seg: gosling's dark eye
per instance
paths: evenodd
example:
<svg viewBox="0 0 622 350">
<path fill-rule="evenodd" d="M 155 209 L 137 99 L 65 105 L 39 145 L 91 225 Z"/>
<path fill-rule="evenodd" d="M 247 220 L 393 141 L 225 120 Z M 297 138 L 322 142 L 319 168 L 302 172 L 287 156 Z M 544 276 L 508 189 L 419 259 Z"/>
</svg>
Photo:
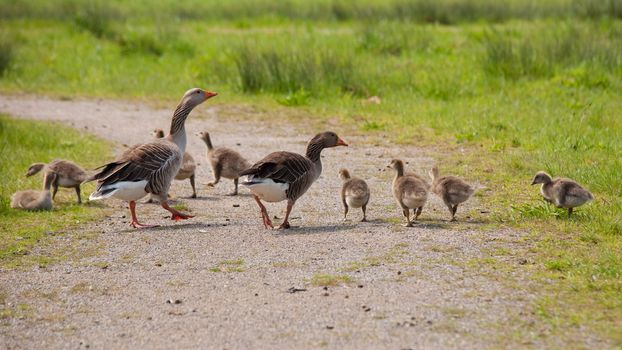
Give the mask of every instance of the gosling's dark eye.
<svg viewBox="0 0 622 350">
<path fill-rule="evenodd" d="M 198 89 L 195 93 L 199 94 L 200 92 Z"/>
</svg>

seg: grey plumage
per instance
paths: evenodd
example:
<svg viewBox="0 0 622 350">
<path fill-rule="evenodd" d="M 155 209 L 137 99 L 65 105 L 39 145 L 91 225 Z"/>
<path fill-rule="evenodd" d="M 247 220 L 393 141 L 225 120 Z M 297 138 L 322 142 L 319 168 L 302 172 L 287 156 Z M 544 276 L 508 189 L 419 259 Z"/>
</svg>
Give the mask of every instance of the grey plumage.
<svg viewBox="0 0 622 350">
<path fill-rule="evenodd" d="M 451 217 L 450 221 L 454 221 L 458 206 L 470 198 L 474 191 L 472 187 L 464 181 L 458 177 L 449 175 L 447 176 L 440 176 L 438 168 L 436 165 L 430 170 L 430 176 L 433 180 L 431 188 L 432 188 L 432 192 L 440 196 L 450 212 Z"/>
<path fill-rule="evenodd" d="M 417 220 L 421 213 L 423 208 L 427 201 L 429 185 L 422 177 L 409 173 L 405 173 L 403 160 L 393 159 L 389 166 L 396 171 L 396 175 L 393 181 L 392 188 L 394 197 L 399 205 L 402 209 L 407 222 L 406 226 L 410 228 L 413 224 L 413 221 Z M 412 222 L 410 219 L 410 211 L 412 208 L 414 216 Z"/>
<path fill-rule="evenodd" d="M 285 219 L 280 228 L 289 228 L 288 218 L 295 201 L 303 195 L 320 175 L 322 170 L 321 153 L 324 148 L 348 145 L 334 133 L 329 131 L 318 134 L 308 142 L 305 156 L 291 152 L 279 151 L 270 154 L 249 168 L 241 172 L 240 176 L 247 176 L 247 180 L 242 183 L 250 189 L 261 210 L 265 228 L 273 226 L 260 199 L 270 201 L 279 201 L 287 199 L 288 203 Z M 265 192 L 259 191 L 260 185 L 269 189 Z M 275 195 L 276 192 L 284 192 L 282 196 Z M 269 195 L 274 197 L 269 199 Z"/>
<path fill-rule="evenodd" d="M 346 219 L 349 207 L 357 208 L 361 208 L 363 213 L 363 217 L 361 221 L 366 222 L 366 210 L 370 197 L 370 189 L 365 181 L 357 177 L 352 177 L 347 169 L 340 169 L 339 173 L 341 178 L 343 181 L 341 193 L 341 198 L 344 209 L 344 220 Z"/>
<path fill-rule="evenodd" d="M 171 123 L 171 133 L 164 138 L 155 140 L 148 143 L 134 146 L 127 150 L 116 160 L 101 167 L 99 172 L 88 178 L 86 182 L 97 180 L 97 190 L 89 197 L 94 200 L 112 196 L 129 202 L 130 210 L 132 217 L 131 225 L 137 228 L 150 226 L 139 224 L 135 214 L 135 201 L 150 193 L 154 195 L 159 200 L 162 207 L 172 213 L 171 219 L 175 220 L 186 219 L 192 216 L 179 212 L 168 205 L 168 192 L 172 180 L 177 174 L 182 164 L 186 144 L 185 121 L 192 109 L 217 94 L 196 88 L 187 91 L 182 98 L 173 115 Z"/>
<path fill-rule="evenodd" d="M 541 189 L 541 193 L 546 201 L 560 208 L 566 208 L 568 211 L 569 218 L 573 212 L 573 208 L 580 206 L 594 199 L 592 194 L 572 179 L 562 178 L 557 178 L 553 179 L 550 175 L 543 171 L 539 171 L 535 176 L 531 185 L 542 184 Z"/>
<path fill-rule="evenodd" d="M 251 165 L 244 157 L 234 150 L 224 147 L 213 147 L 210 135 L 207 131 L 199 133 L 200 138 L 204 141 L 207 147 L 207 158 L 211 166 L 214 178 L 214 181 L 208 183 L 208 186 L 214 186 L 219 182 L 221 177 L 233 180 L 234 182 L 234 190 L 231 195 L 238 195 L 238 184 L 240 173 L 244 170 L 248 169 Z"/>
</svg>

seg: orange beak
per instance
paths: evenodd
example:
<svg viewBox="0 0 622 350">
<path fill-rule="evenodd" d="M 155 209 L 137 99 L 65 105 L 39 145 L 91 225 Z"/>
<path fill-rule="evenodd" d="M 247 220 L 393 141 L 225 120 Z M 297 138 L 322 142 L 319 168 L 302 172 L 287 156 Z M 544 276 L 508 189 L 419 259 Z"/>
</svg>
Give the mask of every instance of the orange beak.
<svg viewBox="0 0 622 350">
<path fill-rule="evenodd" d="M 337 142 L 337 146 L 347 146 L 349 145 L 340 138 L 338 138 Z"/>
<path fill-rule="evenodd" d="M 205 95 L 208 100 L 210 98 L 218 95 L 219 94 L 215 92 L 211 92 L 207 91 L 206 90 Z"/>
</svg>

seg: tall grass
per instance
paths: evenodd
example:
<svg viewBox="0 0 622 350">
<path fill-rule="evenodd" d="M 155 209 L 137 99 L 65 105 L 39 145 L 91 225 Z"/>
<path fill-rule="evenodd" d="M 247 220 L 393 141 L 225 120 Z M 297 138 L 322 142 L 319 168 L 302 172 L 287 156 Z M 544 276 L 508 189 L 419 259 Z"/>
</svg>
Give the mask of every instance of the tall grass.
<svg viewBox="0 0 622 350">
<path fill-rule="evenodd" d="M 112 0 L 106 3 L 106 8 L 120 10 L 132 17 L 148 17 L 158 13 L 166 13 L 178 18 L 208 21 L 227 21 L 244 19 L 273 18 L 293 20 L 326 21 L 347 21 L 358 20 L 366 21 L 399 20 L 432 23 L 451 24 L 476 21 L 498 22 L 512 19 L 559 18 L 620 18 L 622 14 L 622 0 L 550 0 L 546 1 L 492 0 L 369 0 L 354 1 L 322 0 L 309 1 L 301 0 L 274 1 L 268 0 L 240 0 L 236 1 L 196 0 L 183 1 L 165 0 L 153 1 L 141 0 L 129 2 L 118 0 Z M 76 9 L 91 7 L 92 1 L 66 0 L 1 0 L 0 5 L 0 18 L 20 18 L 73 19 Z"/>
<path fill-rule="evenodd" d="M 243 92 L 250 93 L 264 92 L 289 93 L 303 90 L 315 96 L 328 91 L 337 91 L 359 95 L 365 95 L 367 91 L 366 87 L 358 80 L 355 58 L 352 51 L 346 50 L 339 51 L 317 46 L 313 44 L 306 44 L 298 45 L 294 48 L 273 45 L 261 46 L 254 44 L 246 43 L 234 50 L 233 57 L 239 77 L 240 88 Z"/>
<path fill-rule="evenodd" d="M 0 35 L 0 77 L 4 76 L 7 71 L 9 70 L 10 66 L 15 54 L 16 46 L 15 41 L 3 35 Z"/>
<path fill-rule="evenodd" d="M 511 78 L 518 78 L 526 76 L 539 77 L 552 76 L 558 73 L 560 69 L 582 66 L 601 68 L 609 72 L 614 72 L 622 67 L 622 37 L 619 26 L 612 26 L 604 30 L 595 25 L 586 27 L 568 24 L 557 27 L 548 27 L 547 30 L 530 32 L 518 37 L 516 33 L 493 31 L 485 36 L 484 44 L 486 49 L 483 63 L 486 70 L 491 73 Z M 585 83 L 591 84 L 588 78 Z"/>
</svg>

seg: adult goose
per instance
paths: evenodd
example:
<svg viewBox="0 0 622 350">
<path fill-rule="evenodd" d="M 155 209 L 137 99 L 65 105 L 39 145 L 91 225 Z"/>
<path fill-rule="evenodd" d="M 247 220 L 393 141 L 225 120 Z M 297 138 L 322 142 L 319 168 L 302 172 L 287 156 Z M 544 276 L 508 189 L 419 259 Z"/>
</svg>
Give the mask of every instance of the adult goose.
<svg viewBox="0 0 622 350">
<path fill-rule="evenodd" d="M 97 180 L 97 190 L 89 196 L 91 200 L 95 200 L 112 197 L 128 201 L 131 214 L 131 226 L 136 228 L 153 227 L 139 223 L 135 213 L 136 200 L 142 198 L 149 193 L 155 195 L 161 206 L 172 214 L 171 219 L 176 221 L 193 217 L 180 212 L 168 206 L 168 192 L 172 180 L 179 170 L 181 166 L 186 146 L 186 139 L 185 122 L 192 109 L 217 94 L 196 88 L 187 91 L 182 98 L 173 115 L 169 135 L 162 139 L 157 139 L 151 142 L 135 146 L 123 153 L 120 158 L 99 168 L 104 168 L 96 174 L 90 177 L 87 181 Z"/>
<path fill-rule="evenodd" d="M 429 174 L 433 181 L 432 186 L 432 192 L 440 196 L 450 212 L 451 217 L 450 221 L 455 221 L 455 216 L 457 211 L 458 205 L 468 200 L 474 192 L 473 188 L 467 183 L 459 177 L 448 175 L 444 176 L 440 176 L 438 166 L 434 165 Z"/>
<path fill-rule="evenodd" d="M 541 189 L 541 194 L 547 202 L 551 203 L 560 208 L 566 208 L 568 211 L 568 216 L 570 217 L 574 208 L 593 200 L 593 195 L 575 181 L 567 178 L 557 178 L 553 179 L 550 175 L 543 171 L 539 171 L 535 176 L 531 184 L 542 184 Z"/>
<path fill-rule="evenodd" d="M 320 157 L 323 149 L 338 146 L 348 146 L 335 132 L 328 131 L 315 135 L 308 143 L 305 156 L 294 153 L 282 151 L 271 153 L 248 169 L 241 172 L 239 176 L 248 176 L 241 184 L 249 188 L 255 200 L 260 208 L 265 228 L 274 228 L 262 200 L 269 202 L 279 202 L 287 199 L 287 206 L 285 218 L 279 229 L 287 229 L 291 227 L 288 221 L 292 209 L 297 199 L 301 197 L 321 174 L 322 166 Z"/>
<path fill-rule="evenodd" d="M 189 179 L 193 192 L 190 198 L 195 198 L 197 197 L 195 185 L 195 175 L 196 165 L 194 159 L 188 152 L 184 152 L 181 166 L 174 179 L 177 180 L 184 180 Z M 163 130 L 157 127 L 154 131 L 155 138 L 164 138 L 165 135 Z"/>
<path fill-rule="evenodd" d="M 205 131 L 198 134 L 205 143 L 207 148 L 207 157 L 210 163 L 214 177 L 214 181 L 207 184 L 208 186 L 213 187 L 219 182 L 221 177 L 234 180 L 234 190 L 230 195 L 234 196 L 238 194 L 238 181 L 240 172 L 249 168 L 250 167 L 250 163 L 236 151 L 225 147 L 213 147 L 209 133 Z"/>
<path fill-rule="evenodd" d="M 52 199 L 54 199 L 59 187 L 70 188 L 74 188 L 77 195 L 78 203 L 81 203 L 81 191 L 80 186 L 87 176 L 85 171 L 79 165 L 67 160 L 57 159 L 48 164 L 40 163 L 35 163 L 30 165 L 26 174 L 26 178 L 32 176 L 43 170 L 44 178 L 48 173 L 53 172 L 57 175 L 54 181 L 51 185 L 53 189 Z"/>
<path fill-rule="evenodd" d="M 46 172 L 44 176 L 44 190 L 42 191 L 31 190 L 19 191 L 12 195 L 11 200 L 11 208 L 33 211 L 42 210 L 51 210 L 53 207 L 52 196 L 50 192 L 51 185 L 57 180 L 57 174 L 53 172 Z"/>
</svg>

